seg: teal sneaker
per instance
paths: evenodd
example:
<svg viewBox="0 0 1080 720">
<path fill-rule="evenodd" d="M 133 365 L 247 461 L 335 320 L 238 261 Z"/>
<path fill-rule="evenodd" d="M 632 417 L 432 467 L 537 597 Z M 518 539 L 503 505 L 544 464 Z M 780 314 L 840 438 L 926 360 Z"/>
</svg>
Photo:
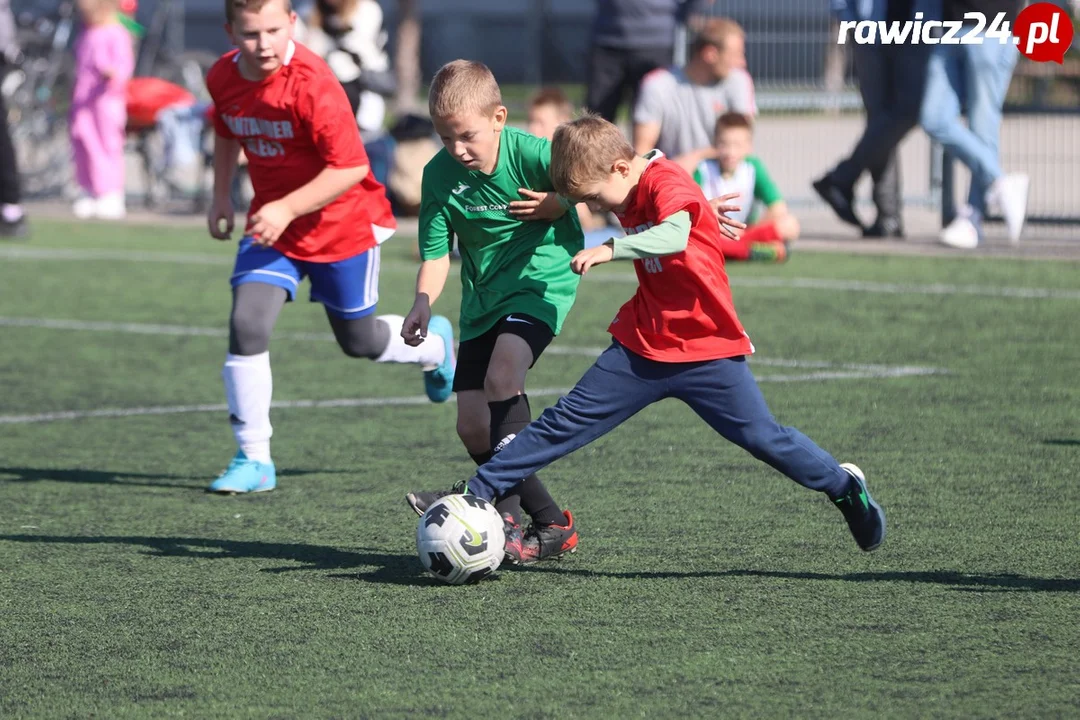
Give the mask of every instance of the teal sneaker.
<svg viewBox="0 0 1080 720">
<path fill-rule="evenodd" d="M 433 403 L 444 403 L 451 397 L 456 365 L 454 346 L 453 328 L 448 318 L 440 315 L 435 315 L 430 319 L 427 332 L 436 334 L 442 338 L 446 349 L 444 360 L 437 368 L 424 372 L 424 381 L 426 394 Z"/>
<path fill-rule="evenodd" d="M 273 463 L 263 463 L 248 459 L 242 450 L 239 450 L 226 470 L 208 487 L 207 492 L 226 494 L 235 494 L 272 491 L 276 486 L 276 470 Z"/>
</svg>

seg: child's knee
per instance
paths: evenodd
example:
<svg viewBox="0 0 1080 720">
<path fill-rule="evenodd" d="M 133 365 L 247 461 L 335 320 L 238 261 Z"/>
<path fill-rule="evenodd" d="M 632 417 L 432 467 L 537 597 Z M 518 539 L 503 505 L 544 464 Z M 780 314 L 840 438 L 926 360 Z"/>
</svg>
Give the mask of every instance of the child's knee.
<svg viewBox="0 0 1080 720">
<path fill-rule="evenodd" d="M 801 229 L 800 224 L 795 216 L 791 214 L 786 214 L 777 223 L 777 228 L 782 239 L 788 241 L 798 239 Z"/>
<path fill-rule="evenodd" d="M 783 429 L 772 418 L 768 418 L 746 424 L 741 428 L 738 443 L 744 449 L 758 459 L 766 459 L 778 452 L 784 437 Z"/>
<path fill-rule="evenodd" d="M 380 356 L 385 349 L 385 342 L 382 347 L 378 347 L 377 339 L 369 335 L 357 335 L 349 334 L 343 337 L 338 336 L 338 342 L 339 346 L 346 356 L 351 358 L 366 359 L 374 359 Z"/>
<path fill-rule="evenodd" d="M 469 452 L 478 454 L 490 449 L 491 443 L 489 425 L 471 417 L 459 417 L 456 426 L 457 433 L 463 444 Z"/>
<path fill-rule="evenodd" d="M 272 328 L 268 326 L 257 317 L 252 317 L 242 311 L 233 313 L 230 322 L 230 353 L 244 356 L 260 354 L 268 350 Z"/>
<path fill-rule="evenodd" d="M 484 386 L 485 394 L 489 401 L 510 398 L 520 393 L 523 389 L 523 383 L 520 372 L 515 368 L 504 366 L 493 366 L 489 367 L 485 377 Z"/>
</svg>

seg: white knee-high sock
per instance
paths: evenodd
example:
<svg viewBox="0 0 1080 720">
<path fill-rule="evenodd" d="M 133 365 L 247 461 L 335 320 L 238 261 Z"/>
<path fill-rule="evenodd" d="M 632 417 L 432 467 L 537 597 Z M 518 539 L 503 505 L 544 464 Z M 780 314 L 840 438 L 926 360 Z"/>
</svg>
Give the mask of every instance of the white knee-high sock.
<svg viewBox="0 0 1080 720">
<path fill-rule="evenodd" d="M 405 317 L 398 315 L 381 315 L 377 319 L 388 324 L 390 328 L 390 340 L 386 349 L 375 361 L 380 362 L 408 363 L 424 365 L 425 369 L 437 367 L 444 360 L 446 349 L 442 337 L 433 333 L 429 333 L 424 342 L 416 347 L 408 346 L 400 335 Z"/>
<path fill-rule="evenodd" d="M 263 463 L 271 463 L 270 446 L 271 431 L 270 410 L 272 395 L 272 377 L 268 351 L 257 355 L 243 356 L 228 354 L 222 372 L 232 428 L 238 445 L 248 458 Z"/>
</svg>

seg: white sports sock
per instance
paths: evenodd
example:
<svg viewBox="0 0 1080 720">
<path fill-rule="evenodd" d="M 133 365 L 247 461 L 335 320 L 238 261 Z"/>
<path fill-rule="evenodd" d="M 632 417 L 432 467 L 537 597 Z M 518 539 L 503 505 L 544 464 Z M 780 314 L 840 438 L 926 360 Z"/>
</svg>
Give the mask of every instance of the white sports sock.
<svg viewBox="0 0 1080 720">
<path fill-rule="evenodd" d="M 24 212 L 20 204 L 3 204 L 0 210 L 4 221 L 11 223 L 17 222 L 23 217 Z"/>
<path fill-rule="evenodd" d="M 405 317 L 398 315 L 383 315 L 376 319 L 388 324 L 390 328 L 390 340 L 388 346 L 380 356 L 376 358 L 376 362 L 386 362 L 420 364 L 426 369 L 433 369 L 443 362 L 445 355 L 445 344 L 440 336 L 430 332 L 424 342 L 416 347 L 408 346 L 400 335 Z"/>
<path fill-rule="evenodd" d="M 233 431 L 238 445 L 248 458 L 259 462 L 270 463 L 270 439 L 272 435 L 270 412 L 272 393 L 272 377 L 268 351 L 254 356 L 243 356 L 228 354 L 222 372 Z"/>
</svg>

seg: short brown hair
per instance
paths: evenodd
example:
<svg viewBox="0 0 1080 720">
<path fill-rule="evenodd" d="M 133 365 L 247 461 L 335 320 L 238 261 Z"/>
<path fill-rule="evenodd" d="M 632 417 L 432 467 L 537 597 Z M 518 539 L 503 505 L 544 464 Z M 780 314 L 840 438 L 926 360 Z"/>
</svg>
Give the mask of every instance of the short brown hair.
<svg viewBox="0 0 1080 720">
<path fill-rule="evenodd" d="M 613 164 L 619 160 L 631 161 L 635 155 L 633 148 L 619 128 L 596 114 L 586 113 L 577 119 L 560 125 L 556 130 L 552 141 L 550 174 L 554 189 L 562 196 L 572 197 L 586 184 L 603 181 L 610 173 Z"/>
<path fill-rule="evenodd" d="M 723 51 L 728 37 L 734 35 L 745 37 L 744 29 L 735 21 L 727 18 L 712 18 L 702 23 L 693 41 L 691 48 L 691 55 L 697 55 L 705 48 L 711 46 Z"/>
<path fill-rule="evenodd" d="M 540 89 L 534 94 L 530 98 L 528 102 L 528 109 L 546 106 L 553 106 L 559 114 L 564 117 L 572 117 L 574 109 L 573 104 L 561 88 L 554 86 L 548 86 Z"/>
<path fill-rule="evenodd" d="M 258 12 L 267 4 L 274 0 L 225 0 L 225 14 L 227 23 L 231 25 L 234 23 L 237 11 L 243 11 Z M 281 0 L 284 4 L 285 8 L 287 12 L 292 12 L 291 0 Z"/>
<path fill-rule="evenodd" d="M 747 115 L 737 112 L 727 112 L 719 116 L 715 128 L 715 135 L 718 136 L 723 131 L 729 129 L 745 129 L 752 132 L 753 126 L 751 119 Z"/>
<path fill-rule="evenodd" d="M 466 112 L 475 112 L 485 115 L 491 115 L 502 103 L 501 90 L 491 70 L 483 63 L 465 60 L 456 60 L 442 66 L 433 78 L 428 97 L 429 114 L 434 117 L 447 117 Z"/>
</svg>

